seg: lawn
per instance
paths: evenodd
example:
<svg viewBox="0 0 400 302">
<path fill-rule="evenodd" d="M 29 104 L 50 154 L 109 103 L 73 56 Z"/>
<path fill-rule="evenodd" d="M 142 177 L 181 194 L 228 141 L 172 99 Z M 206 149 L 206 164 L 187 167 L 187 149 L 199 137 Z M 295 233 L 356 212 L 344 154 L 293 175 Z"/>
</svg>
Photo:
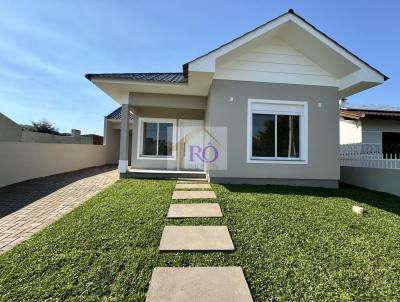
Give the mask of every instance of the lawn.
<svg viewBox="0 0 400 302">
<path fill-rule="evenodd" d="M 344 187 L 338 190 L 309 188 L 296 188 L 272 186 L 232 186 L 213 185 L 224 214 L 224 218 L 172 220 L 165 219 L 175 181 L 131 180 L 119 181 L 41 232 L 0 257 L 0 301 L 144 301 L 153 266 L 242 266 L 255 301 L 398 301 L 400 297 L 400 198 L 353 187 Z M 237 251 L 230 253 L 159 253 L 158 248 L 163 227 L 169 224 L 228 225 Z M 364 218 L 352 213 L 351 206 L 355 204 L 365 206 L 367 213 Z"/>
</svg>

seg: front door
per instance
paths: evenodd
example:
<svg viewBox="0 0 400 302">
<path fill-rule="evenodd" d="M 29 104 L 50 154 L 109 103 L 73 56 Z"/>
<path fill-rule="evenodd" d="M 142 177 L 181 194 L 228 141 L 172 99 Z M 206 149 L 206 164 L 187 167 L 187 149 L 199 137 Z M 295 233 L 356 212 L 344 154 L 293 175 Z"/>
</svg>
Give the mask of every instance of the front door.
<svg viewBox="0 0 400 302">
<path fill-rule="evenodd" d="M 204 170 L 204 164 L 202 160 L 202 155 L 204 143 L 204 121 L 200 120 L 179 120 L 179 130 L 180 160 L 180 169 L 185 170 Z"/>
</svg>

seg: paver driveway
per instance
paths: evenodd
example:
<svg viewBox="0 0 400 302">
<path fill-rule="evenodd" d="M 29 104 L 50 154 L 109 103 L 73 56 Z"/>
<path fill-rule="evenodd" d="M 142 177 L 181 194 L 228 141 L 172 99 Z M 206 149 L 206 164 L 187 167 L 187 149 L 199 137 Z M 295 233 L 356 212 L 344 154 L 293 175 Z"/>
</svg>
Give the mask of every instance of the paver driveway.
<svg viewBox="0 0 400 302">
<path fill-rule="evenodd" d="M 82 170 L 33 180 L 5 187 L 0 189 L 0 253 L 4 252 L 56 220 L 102 190 L 109 185 L 118 180 L 118 173 L 115 167 L 111 166 L 103 166 L 101 167 L 91 168 Z"/>
</svg>

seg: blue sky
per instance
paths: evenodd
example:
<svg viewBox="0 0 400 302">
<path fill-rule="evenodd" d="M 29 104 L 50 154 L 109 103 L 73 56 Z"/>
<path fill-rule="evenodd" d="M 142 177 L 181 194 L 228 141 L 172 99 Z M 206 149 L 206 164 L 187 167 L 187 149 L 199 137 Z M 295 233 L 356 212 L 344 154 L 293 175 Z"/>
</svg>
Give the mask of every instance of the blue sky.
<svg viewBox="0 0 400 302">
<path fill-rule="evenodd" d="M 291 8 L 321 30 L 391 78 L 384 84 L 351 97 L 349 101 L 353 104 L 371 104 L 400 106 L 400 17 L 400 0 L 387 1 L 343 0 L 327 1 L 288 0 L 238 1 L 190 1 L 158 1 L 66 0 L 62 1 L 26 0 L 10 1 L 0 0 L 0 111 L 19 123 L 28 123 L 44 118 L 53 122 L 60 130 L 69 132 L 71 128 L 82 129 L 83 133 L 103 133 L 103 117 L 117 107 L 116 103 L 84 78 L 85 73 L 118 72 L 154 72 L 181 71 L 182 64 L 228 41 L 281 14 Z"/>
</svg>

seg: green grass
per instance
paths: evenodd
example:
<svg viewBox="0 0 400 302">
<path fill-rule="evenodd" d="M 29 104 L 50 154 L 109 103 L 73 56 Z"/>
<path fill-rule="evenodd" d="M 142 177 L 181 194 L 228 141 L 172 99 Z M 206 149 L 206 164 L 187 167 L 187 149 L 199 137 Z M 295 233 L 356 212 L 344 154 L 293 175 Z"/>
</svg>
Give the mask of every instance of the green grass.
<svg viewBox="0 0 400 302">
<path fill-rule="evenodd" d="M 165 219 L 175 181 L 121 180 L 27 241 L 0 257 L 0 301 L 144 301 L 153 266 L 242 266 L 255 301 L 395 301 L 400 299 L 400 198 L 352 187 L 344 187 L 338 190 L 265 186 L 231 186 L 213 185 L 225 218 L 172 220 Z M 228 225 L 237 251 L 230 253 L 159 253 L 158 247 L 163 227 L 169 224 Z M 352 213 L 351 206 L 355 204 L 364 206 L 368 212 L 363 218 Z"/>
</svg>

